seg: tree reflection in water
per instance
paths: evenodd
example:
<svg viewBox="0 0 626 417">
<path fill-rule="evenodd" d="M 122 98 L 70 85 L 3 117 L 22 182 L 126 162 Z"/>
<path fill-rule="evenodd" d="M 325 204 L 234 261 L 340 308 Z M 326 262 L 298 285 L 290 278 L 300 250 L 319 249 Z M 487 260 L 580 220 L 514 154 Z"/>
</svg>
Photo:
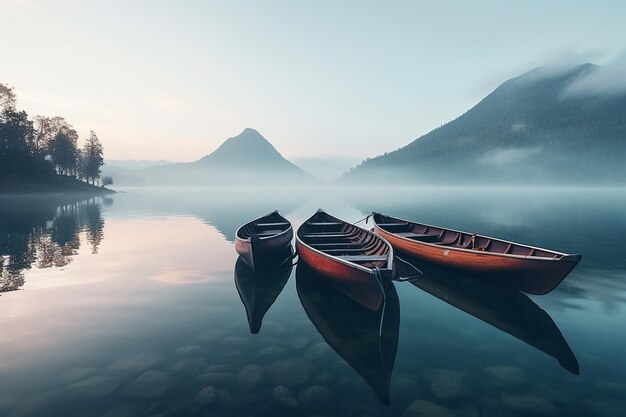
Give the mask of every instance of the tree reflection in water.
<svg viewBox="0 0 626 417">
<path fill-rule="evenodd" d="M 67 265 L 72 261 L 72 257 L 77 254 L 81 244 L 81 232 L 91 248 L 91 253 L 96 254 L 104 236 L 104 220 L 101 213 L 101 204 L 111 205 L 112 199 L 97 197 L 79 200 L 69 197 L 54 197 L 56 198 L 16 196 L 0 198 L 0 293 L 17 290 L 25 284 L 25 272 L 33 267 L 40 268 L 62 267 Z"/>
</svg>

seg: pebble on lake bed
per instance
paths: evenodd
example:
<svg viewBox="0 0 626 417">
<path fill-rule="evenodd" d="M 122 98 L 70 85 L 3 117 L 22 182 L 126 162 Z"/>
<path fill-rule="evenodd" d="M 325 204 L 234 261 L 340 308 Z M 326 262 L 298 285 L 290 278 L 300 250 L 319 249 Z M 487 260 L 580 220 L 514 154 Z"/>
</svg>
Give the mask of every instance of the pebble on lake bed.
<svg viewBox="0 0 626 417">
<path fill-rule="evenodd" d="M 526 383 L 529 379 L 527 372 L 516 367 L 503 365 L 495 365 L 484 368 L 484 372 L 494 384 L 500 387 L 510 387 Z"/>
<path fill-rule="evenodd" d="M 469 388 L 463 383 L 464 373 L 450 370 L 432 370 L 424 373 L 424 374 L 429 381 L 431 390 L 436 398 L 440 400 L 447 400 L 456 399 L 468 395 L 470 392 Z"/>
<path fill-rule="evenodd" d="M 236 378 L 236 380 L 240 387 L 245 390 L 249 390 L 255 387 L 261 383 L 264 379 L 262 367 L 261 369 L 258 365 L 250 365 L 243 368 L 239 373 Z"/>
<path fill-rule="evenodd" d="M 216 403 L 218 399 L 218 394 L 216 390 L 213 386 L 207 386 L 203 388 L 196 394 L 195 399 L 196 403 L 202 406 L 208 406 Z"/>
<path fill-rule="evenodd" d="M 186 345 L 188 346 L 183 346 L 176 349 L 176 353 L 177 355 L 186 356 L 204 356 L 208 354 L 208 350 L 198 345 Z"/>
<path fill-rule="evenodd" d="M 402 415 L 402 417 L 456 417 L 455 413 L 449 409 L 431 402 L 423 400 L 416 400 L 410 404 Z"/>
<path fill-rule="evenodd" d="M 96 375 L 79 382 L 67 386 L 67 389 L 73 394 L 78 394 L 87 397 L 91 397 L 93 398 L 106 396 L 118 388 L 119 384 L 118 378 L 107 375 Z"/>
<path fill-rule="evenodd" d="M 320 385 L 315 385 L 300 392 L 298 398 L 301 405 L 305 408 L 312 411 L 320 411 L 327 408 L 332 404 L 333 396 L 332 392 L 325 387 Z"/>
<path fill-rule="evenodd" d="M 128 395 L 139 398 L 156 398 L 161 396 L 166 392 L 169 387 L 169 382 L 168 377 L 163 373 L 158 371 L 150 370 L 142 374 L 125 388 L 123 392 Z"/>
<path fill-rule="evenodd" d="M 285 386 L 279 385 L 273 389 L 272 394 L 272 400 L 278 405 L 287 408 L 294 408 L 298 407 L 298 402 L 293 394 Z"/>
<path fill-rule="evenodd" d="M 513 395 L 503 394 L 501 397 L 503 403 L 512 409 L 518 412 L 528 413 L 538 415 L 554 415 L 557 411 L 553 404 L 545 398 L 533 395 Z"/>
<path fill-rule="evenodd" d="M 271 363 L 265 368 L 274 383 L 292 388 L 296 386 L 303 385 L 310 381 L 313 373 L 313 366 L 307 361 L 300 359 L 283 359 Z"/>
</svg>

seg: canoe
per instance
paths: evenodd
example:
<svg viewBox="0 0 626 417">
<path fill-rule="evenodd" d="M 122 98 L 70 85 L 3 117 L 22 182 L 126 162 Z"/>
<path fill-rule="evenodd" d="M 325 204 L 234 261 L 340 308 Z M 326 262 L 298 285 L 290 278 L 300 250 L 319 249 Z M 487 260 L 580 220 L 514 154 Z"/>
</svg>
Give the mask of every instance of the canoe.
<svg viewBox="0 0 626 417">
<path fill-rule="evenodd" d="M 362 291 L 360 302 L 365 303 L 370 309 L 377 310 L 380 306 L 381 300 L 379 288 L 381 280 L 393 278 L 393 250 L 390 244 L 380 237 L 371 232 L 334 217 L 321 210 L 317 212 L 300 226 L 296 234 L 296 250 L 301 261 L 321 274 L 334 279 L 335 285 L 339 286 L 359 284 Z M 371 294 L 376 296 L 368 299 Z"/>
<path fill-rule="evenodd" d="M 331 285 L 332 281 L 303 264 L 296 266 L 296 288 L 301 303 L 308 317 L 329 346 L 347 362 L 364 380 L 383 404 L 390 405 L 390 383 L 397 350 L 399 332 L 400 312 L 398 296 L 392 281 L 386 280 L 383 285 L 384 300 L 379 309 L 374 311 L 354 300 Z"/>
<path fill-rule="evenodd" d="M 282 291 L 290 277 L 292 270 L 291 262 L 284 266 L 259 272 L 255 272 L 247 266 L 242 257 L 238 257 L 235 266 L 234 278 L 235 284 L 241 300 L 245 308 L 251 334 L 257 334 L 260 330 L 262 323 L 264 317 Z"/>
<path fill-rule="evenodd" d="M 387 240 L 397 250 L 434 263 L 488 276 L 494 274 L 517 285 L 520 290 L 537 295 L 546 294 L 556 287 L 580 261 L 581 256 L 563 253 L 472 233 L 414 222 L 373 212 L 374 232 Z"/>
<path fill-rule="evenodd" d="M 425 274 L 419 279 L 411 281 L 412 284 L 452 306 L 512 336 L 534 348 L 556 359 L 561 366 L 573 374 L 579 375 L 579 364 L 574 353 L 557 325 L 546 311 L 541 308 L 528 296 L 519 291 L 491 282 L 477 280 L 473 277 L 456 271 L 439 267 L 433 264 L 428 265 L 412 258 L 403 258 L 411 263 L 416 263 Z"/>
<path fill-rule="evenodd" d="M 235 246 L 236 250 L 246 264 L 254 271 L 275 267 L 285 260 L 284 255 L 291 246 L 293 235 L 293 229 L 291 223 L 276 211 L 275 211 L 243 225 L 236 231 Z"/>
</svg>

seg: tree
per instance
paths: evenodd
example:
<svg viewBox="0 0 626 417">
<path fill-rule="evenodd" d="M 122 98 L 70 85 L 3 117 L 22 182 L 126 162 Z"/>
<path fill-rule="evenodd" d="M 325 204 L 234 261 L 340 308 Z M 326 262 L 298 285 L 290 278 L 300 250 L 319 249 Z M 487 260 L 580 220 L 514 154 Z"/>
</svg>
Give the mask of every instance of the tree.
<svg viewBox="0 0 626 417">
<path fill-rule="evenodd" d="M 33 132 L 33 126 L 26 113 L 22 111 L 17 111 L 12 107 L 6 107 L 0 114 L 0 172 L 7 174 L 16 174 L 28 171 L 33 165 L 31 149 L 29 147 L 30 138 L 32 138 Z"/>
<path fill-rule="evenodd" d="M 74 174 L 76 172 L 78 157 L 78 151 L 76 147 L 76 139 L 64 132 L 58 132 L 53 138 L 49 145 L 49 152 L 52 161 L 57 169 L 57 173 L 64 175 Z"/>
<path fill-rule="evenodd" d="M 82 154 L 83 156 L 83 172 L 82 174 L 89 182 L 90 178 L 93 185 L 96 181 L 100 176 L 101 172 L 101 168 L 104 163 L 103 152 L 103 147 L 95 132 L 92 130 L 83 148 Z"/>
<path fill-rule="evenodd" d="M 105 186 L 112 185 L 113 185 L 113 178 L 110 176 L 103 176 L 101 182 L 102 180 L 102 186 L 107 187 Z"/>
<path fill-rule="evenodd" d="M 7 108 L 15 108 L 16 97 L 14 92 L 12 88 L 4 84 L 0 83 L 0 112 Z"/>
</svg>

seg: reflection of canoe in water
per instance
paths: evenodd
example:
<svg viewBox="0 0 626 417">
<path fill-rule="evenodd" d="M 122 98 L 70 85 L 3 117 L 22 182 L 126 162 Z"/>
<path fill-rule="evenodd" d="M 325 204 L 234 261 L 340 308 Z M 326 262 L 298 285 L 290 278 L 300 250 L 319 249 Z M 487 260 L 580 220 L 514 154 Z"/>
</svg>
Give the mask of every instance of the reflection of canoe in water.
<svg viewBox="0 0 626 417">
<path fill-rule="evenodd" d="M 236 231 L 235 248 L 237 252 L 251 269 L 256 271 L 277 266 L 284 260 L 283 254 L 290 248 L 293 237 L 293 229 L 290 222 L 276 211 L 275 211 L 264 216 L 245 224 Z"/>
<path fill-rule="evenodd" d="M 235 265 L 235 281 L 236 287 L 246 311 L 248 321 L 251 333 L 255 334 L 259 332 L 265 315 L 282 291 L 288 280 L 291 274 L 292 268 L 291 263 L 286 267 L 278 268 L 261 272 L 254 272 L 247 266 L 240 256 Z"/>
<path fill-rule="evenodd" d="M 405 252 L 428 261 L 470 272 L 485 274 L 498 274 L 511 285 L 515 285 L 517 289 L 533 294 L 546 294 L 557 286 L 580 261 L 581 255 L 571 255 L 494 238 L 435 226 L 417 223 L 380 214 L 373 213 L 375 232 L 387 240 L 397 250 Z"/>
<path fill-rule="evenodd" d="M 439 268 L 422 264 L 417 264 L 424 273 L 424 277 L 411 282 L 416 286 L 455 307 L 513 336 L 531 346 L 557 359 L 560 365 L 574 374 L 579 375 L 579 364 L 573 352 L 558 327 L 549 315 L 526 295 L 518 291 L 487 283 Z"/>
<path fill-rule="evenodd" d="M 399 300 L 393 283 L 389 281 L 384 282 L 383 301 L 378 310 L 374 311 L 364 306 L 345 294 L 345 287 L 340 291 L 330 284 L 329 279 L 300 263 L 296 268 L 297 289 L 299 297 L 308 317 L 325 340 L 366 382 L 373 390 L 382 403 L 390 404 L 389 386 L 396 355 L 399 329 Z"/>
<path fill-rule="evenodd" d="M 348 223 L 320 210 L 301 225 L 296 234 L 296 249 L 300 259 L 310 267 L 319 273 L 334 279 L 338 285 L 347 285 L 353 288 L 363 288 L 375 297 L 365 302 L 361 299 L 369 308 L 376 310 L 380 307 L 381 300 L 376 291 L 369 291 L 369 289 L 380 287 L 378 281 L 384 278 L 391 278 L 393 271 L 393 248 L 383 239 L 371 232 Z"/>
</svg>

